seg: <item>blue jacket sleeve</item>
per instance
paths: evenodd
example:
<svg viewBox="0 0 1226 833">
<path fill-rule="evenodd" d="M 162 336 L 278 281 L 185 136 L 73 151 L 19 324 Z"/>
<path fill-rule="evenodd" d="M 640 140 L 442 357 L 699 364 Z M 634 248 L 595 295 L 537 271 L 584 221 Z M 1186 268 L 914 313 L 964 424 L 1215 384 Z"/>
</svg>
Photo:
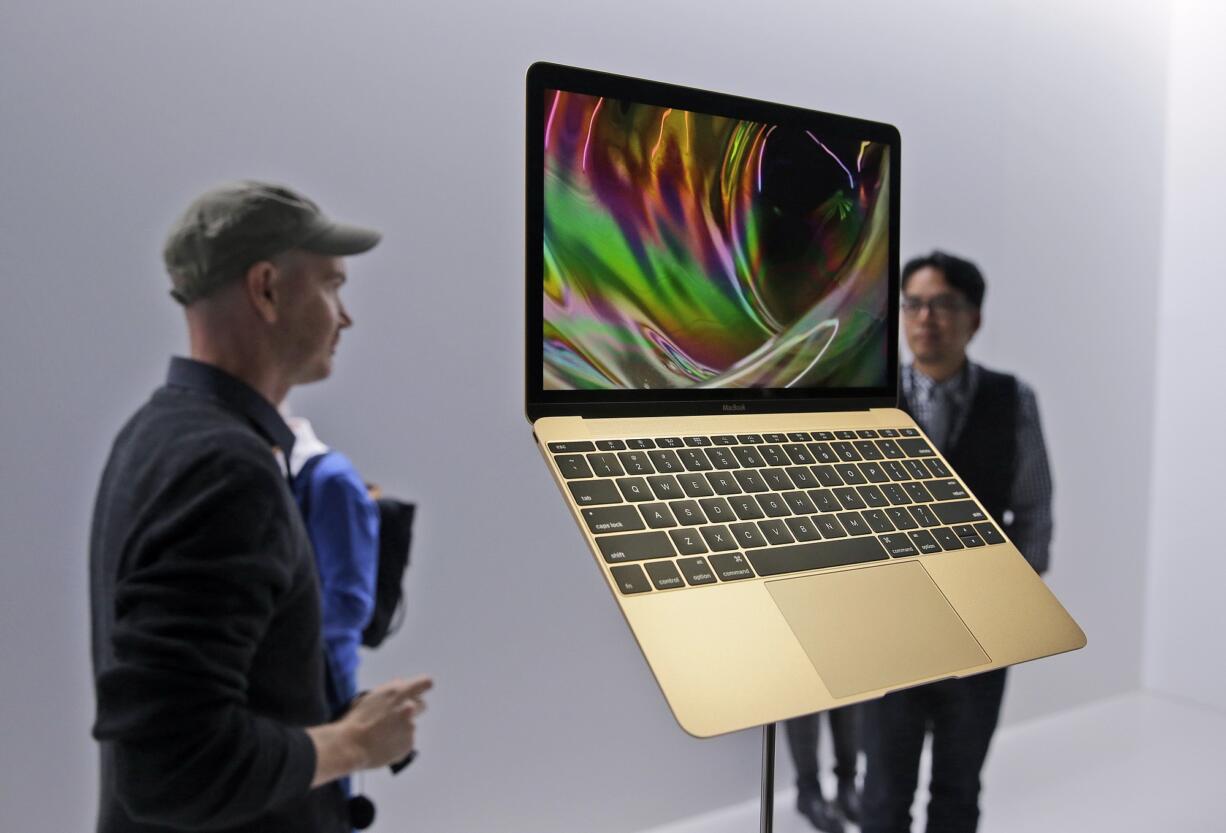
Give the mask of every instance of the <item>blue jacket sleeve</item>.
<svg viewBox="0 0 1226 833">
<path fill-rule="evenodd" d="M 323 633 L 331 667 L 339 692 L 346 701 L 356 694 L 361 633 L 370 620 L 374 606 L 379 525 L 378 509 L 350 461 L 342 454 L 333 451 L 320 461 L 312 475 L 308 530 L 317 558 L 321 588 Z"/>
</svg>

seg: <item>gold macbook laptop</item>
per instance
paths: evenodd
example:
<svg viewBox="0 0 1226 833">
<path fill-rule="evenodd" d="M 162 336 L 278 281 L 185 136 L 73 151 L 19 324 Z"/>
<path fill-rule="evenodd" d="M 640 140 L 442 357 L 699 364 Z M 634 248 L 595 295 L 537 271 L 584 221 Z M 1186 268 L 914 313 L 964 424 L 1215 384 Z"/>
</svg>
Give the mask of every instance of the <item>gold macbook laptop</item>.
<svg viewBox="0 0 1226 833">
<path fill-rule="evenodd" d="M 890 125 L 556 65 L 535 64 L 527 76 L 527 410 L 541 453 L 680 726 L 695 736 L 711 736 L 881 696 L 892 690 L 985 671 L 1084 646 L 1084 634 L 898 402 L 899 135 Z"/>
</svg>

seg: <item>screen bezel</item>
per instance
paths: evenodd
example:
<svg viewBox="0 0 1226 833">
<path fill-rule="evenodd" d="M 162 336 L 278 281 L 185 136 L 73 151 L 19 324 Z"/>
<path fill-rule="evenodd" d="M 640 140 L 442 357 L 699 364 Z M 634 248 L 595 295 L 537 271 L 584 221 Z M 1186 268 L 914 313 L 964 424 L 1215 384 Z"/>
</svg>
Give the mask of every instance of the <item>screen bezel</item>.
<svg viewBox="0 0 1226 833">
<path fill-rule="evenodd" d="M 900 137 L 892 125 L 730 95 L 548 63 L 538 62 L 528 68 L 526 83 L 526 218 L 525 241 L 526 294 L 526 412 L 530 421 L 545 416 L 619 417 L 689 414 L 758 413 L 816 410 L 849 410 L 896 406 L 899 368 L 899 293 Z M 891 153 L 889 267 L 886 381 L 882 387 L 779 389 L 746 388 L 647 390 L 545 390 L 543 386 L 543 324 L 544 256 L 543 247 L 545 91 L 561 90 L 773 124 L 803 127 L 888 144 Z"/>
</svg>

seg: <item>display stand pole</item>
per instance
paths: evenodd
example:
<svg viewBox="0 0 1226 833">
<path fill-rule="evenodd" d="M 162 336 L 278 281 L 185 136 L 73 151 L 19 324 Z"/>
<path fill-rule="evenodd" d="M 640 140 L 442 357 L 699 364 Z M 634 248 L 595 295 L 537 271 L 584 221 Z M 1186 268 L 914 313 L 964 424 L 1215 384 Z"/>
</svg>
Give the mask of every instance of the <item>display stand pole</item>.
<svg viewBox="0 0 1226 833">
<path fill-rule="evenodd" d="M 773 824 L 774 772 L 775 744 L 775 736 L 776 724 L 772 722 L 763 726 L 761 793 L 761 814 L 760 827 L 761 833 L 771 833 Z"/>
</svg>

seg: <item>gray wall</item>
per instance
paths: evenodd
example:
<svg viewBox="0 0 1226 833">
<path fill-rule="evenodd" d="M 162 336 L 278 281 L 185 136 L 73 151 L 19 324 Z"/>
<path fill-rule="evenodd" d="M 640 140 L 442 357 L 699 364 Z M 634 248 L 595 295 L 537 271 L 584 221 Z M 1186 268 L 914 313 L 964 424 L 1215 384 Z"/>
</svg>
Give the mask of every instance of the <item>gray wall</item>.
<svg viewBox="0 0 1226 833">
<path fill-rule="evenodd" d="M 0 768 L 0 828 L 75 831 L 90 827 L 96 794 L 87 626 L 85 541 L 96 479 L 117 426 L 159 381 L 167 356 L 185 348 L 180 316 L 166 295 L 157 252 L 171 218 L 196 191 L 219 180 L 250 175 L 285 180 L 316 196 L 333 215 L 383 227 L 386 243 L 353 263 L 348 299 L 358 325 L 343 339 L 334 379 L 296 394 L 295 404 L 372 479 L 422 504 L 405 633 L 367 662 L 365 681 L 429 669 L 439 682 L 421 733 L 422 758 L 405 778 L 369 777 L 387 830 L 632 831 L 756 793 L 758 737 L 752 732 L 700 743 L 677 729 L 549 480 L 523 421 L 521 383 L 523 71 L 535 59 L 549 59 L 892 121 L 902 130 L 904 254 L 940 245 L 979 259 L 991 282 L 980 359 L 1019 372 L 1038 389 L 1057 477 L 1057 534 L 1051 583 L 1091 637 L 1088 650 L 1018 670 L 1006 709 L 1012 721 L 1132 689 L 1139 684 L 1149 464 L 1162 202 L 1168 11 L 1164 4 L 1073 2 L 904 3 L 720 2 L 470 4 L 227 2 L 7 3 L 0 7 L 0 275 L 5 302 L 0 339 L 0 542 Z"/>
</svg>

